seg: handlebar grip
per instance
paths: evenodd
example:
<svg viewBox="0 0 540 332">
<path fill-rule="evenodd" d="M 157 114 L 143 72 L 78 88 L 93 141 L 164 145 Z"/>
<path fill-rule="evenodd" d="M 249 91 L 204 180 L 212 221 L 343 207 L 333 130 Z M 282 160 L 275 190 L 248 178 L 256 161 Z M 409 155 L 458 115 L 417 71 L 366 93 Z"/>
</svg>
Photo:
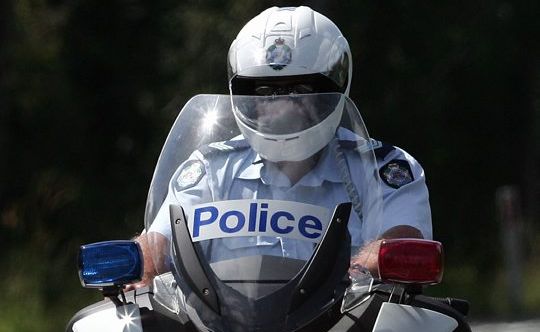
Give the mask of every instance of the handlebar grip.
<svg viewBox="0 0 540 332">
<path fill-rule="evenodd" d="M 437 301 L 448 305 L 455 309 L 459 312 L 465 316 L 467 316 L 468 315 L 470 306 L 468 301 L 466 300 L 447 297 L 445 298 L 432 297 L 432 299 L 436 300 Z"/>
</svg>

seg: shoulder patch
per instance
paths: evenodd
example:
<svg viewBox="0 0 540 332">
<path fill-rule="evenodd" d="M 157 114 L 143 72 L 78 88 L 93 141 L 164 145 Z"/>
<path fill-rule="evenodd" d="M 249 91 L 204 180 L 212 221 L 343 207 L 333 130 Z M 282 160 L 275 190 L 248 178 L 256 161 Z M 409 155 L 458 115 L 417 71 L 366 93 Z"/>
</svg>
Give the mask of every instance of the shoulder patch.
<svg viewBox="0 0 540 332">
<path fill-rule="evenodd" d="M 241 150 L 246 149 L 250 147 L 249 143 L 244 139 L 240 140 L 233 140 L 220 142 L 216 142 L 208 144 L 203 146 L 198 149 L 201 154 L 206 157 L 213 154 L 218 153 L 228 153 Z"/>
<path fill-rule="evenodd" d="M 410 165 L 407 161 L 403 160 L 394 159 L 389 162 L 382 167 L 379 171 L 380 176 L 383 181 L 389 186 L 395 189 L 397 189 L 407 184 L 412 182 L 414 180 L 411 169 Z"/>
<path fill-rule="evenodd" d="M 183 167 L 178 176 L 175 182 L 175 186 L 178 191 L 181 191 L 192 187 L 197 184 L 206 173 L 204 164 L 200 161 L 196 160 L 191 160 L 186 163 Z"/>
</svg>

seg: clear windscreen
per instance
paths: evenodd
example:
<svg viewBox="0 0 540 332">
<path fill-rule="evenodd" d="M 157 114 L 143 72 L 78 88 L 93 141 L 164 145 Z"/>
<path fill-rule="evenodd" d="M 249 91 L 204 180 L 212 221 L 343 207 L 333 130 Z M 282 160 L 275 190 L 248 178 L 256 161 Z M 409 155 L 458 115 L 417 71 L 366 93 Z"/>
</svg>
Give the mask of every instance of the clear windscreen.
<svg viewBox="0 0 540 332">
<path fill-rule="evenodd" d="M 200 95 L 194 97 L 182 108 L 168 136 L 157 164 L 148 197 L 145 223 L 157 276 L 171 271 L 180 281 L 195 279 L 185 259 L 179 252 L 185 249 L 193 250 L 205 276 L 217 294 L 219 310 L 237 318 L 269 308 L 289 307 L 282 302 L 293 289 L 287 287 L 306 270 L 335 217 L 336 207 L 343 203 L 353 203 L 349 215 L 340 217 L 339 222 L 348 218 L 348 237 L 351 249 L 349 259 L 365 244 L 377 238 L 381 229 L 382 198 L 375 157 L 373 152 L 374 142 L 369 137 L 359 112 L 351 100 L 339 93 L 281 96 L 252 96 Z M 277 146 L 286 156 L 289 143 L 337 112 L 339 116 L 336 128 L 325 146 L 306 159 L 295 161 L 282 160 L 275 162 L 265 159 L 242 133 L 236 121 L 242 121 L 263 139 L 279 140 Z M 219 329 L 224 324 L 219 315 L 204 314 L 205 299 L 186 304 L 196 313 L 204 324 Z M 182 286 L 184 295 L 194 284 L 189 282 Z M 171 206 L 181 207 L 182 215 L 171 212 Z"/>
</svg>

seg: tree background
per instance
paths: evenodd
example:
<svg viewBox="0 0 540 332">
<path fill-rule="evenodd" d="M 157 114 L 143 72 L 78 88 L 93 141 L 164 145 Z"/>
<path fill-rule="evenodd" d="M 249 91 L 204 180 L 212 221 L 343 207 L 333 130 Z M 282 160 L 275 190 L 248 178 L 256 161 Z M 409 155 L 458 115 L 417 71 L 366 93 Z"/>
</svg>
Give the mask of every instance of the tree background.
<svg viewBox="0 0 540 332">
<path fill-rule="evenodd" d="M 351 96 L 361 110 L 373 137 L 398 145 L 413 154 L 425 168 L 430 190 L 435 238 L 446 245 L 446 269 L 443 284 L 430 288 L 430 294 L 460 297 L 471 300 L 471 319 L 510 319 L 533 316 L 540 308 L 540 127 L 540 1 L 453 1 L 443 2 L 399 1 L 300 1 L 212 0 L 202 1 L 142 0 L 111 0 L 106 2 L 87 0 L 8 0 L 0 2 L 0 263 L 3 279 L 0 301 L 0 331 L 59 331 L 77 310 L 100 298 L 97 292 L 80 288 L 76 268 L 76 253 L 81 244 L 105 240 L 130 238 L 142 229 L 146 194 L 162 144 L 176 115 L 164 108 L 171 99 L 181 105 L 196 93 L 227 93 L 226 60 L 227 49 L 241 27 L 252 17 L 270 5 L 310 5 L 336 22 L 352 46 L 354 72 Z M 504 213 L 497 209 L 496 193 L 510 185 L 516 200 L 511 206 L 523 268 L 511 293 L 506 289 L 508 266 L 504 250 L 504 234 L 513 234 L 511 226 L 502 222 Z"/>
</svg>

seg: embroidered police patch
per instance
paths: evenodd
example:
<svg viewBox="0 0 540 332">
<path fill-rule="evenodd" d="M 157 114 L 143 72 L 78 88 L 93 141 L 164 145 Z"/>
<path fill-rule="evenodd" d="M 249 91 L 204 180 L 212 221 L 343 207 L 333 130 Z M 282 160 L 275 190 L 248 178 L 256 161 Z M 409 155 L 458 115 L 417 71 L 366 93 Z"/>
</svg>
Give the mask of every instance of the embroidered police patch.
<svg viewBox="0 0 540 332">
<path fill-rule="evenodd" d="M 382 180 L 389 186 L 393 188 L 397 189 L 407 184 L 412 182 L 414 180 L 410 166 L 408 162 L 404 160 L 400 160 L 394 159 L 382 167 L 379 171 Z"/>
<path fill-rule="evenodd" d="M 274 41 L 274 44 L 269 47 L 266 52 L 266 60 L 267 64 L 271 66 L 275 70 L 279 70 L 283 69 L 286 65 L 290 63 L 292 58 L 292 51 L 290 47 L 285 44 L 285 39 L 279 38 Z"/>
<path fill-rule="evenodd" d="M 205 173 L 205 168 L 202 162 L 197 160 L 191 160 L 186 163 L 177 178 L 176 182 L 177 186 L 176 186 L 178 191 L 184 190 L 189 188 L 193 186 L 199 182 Z"/>
</svg>

